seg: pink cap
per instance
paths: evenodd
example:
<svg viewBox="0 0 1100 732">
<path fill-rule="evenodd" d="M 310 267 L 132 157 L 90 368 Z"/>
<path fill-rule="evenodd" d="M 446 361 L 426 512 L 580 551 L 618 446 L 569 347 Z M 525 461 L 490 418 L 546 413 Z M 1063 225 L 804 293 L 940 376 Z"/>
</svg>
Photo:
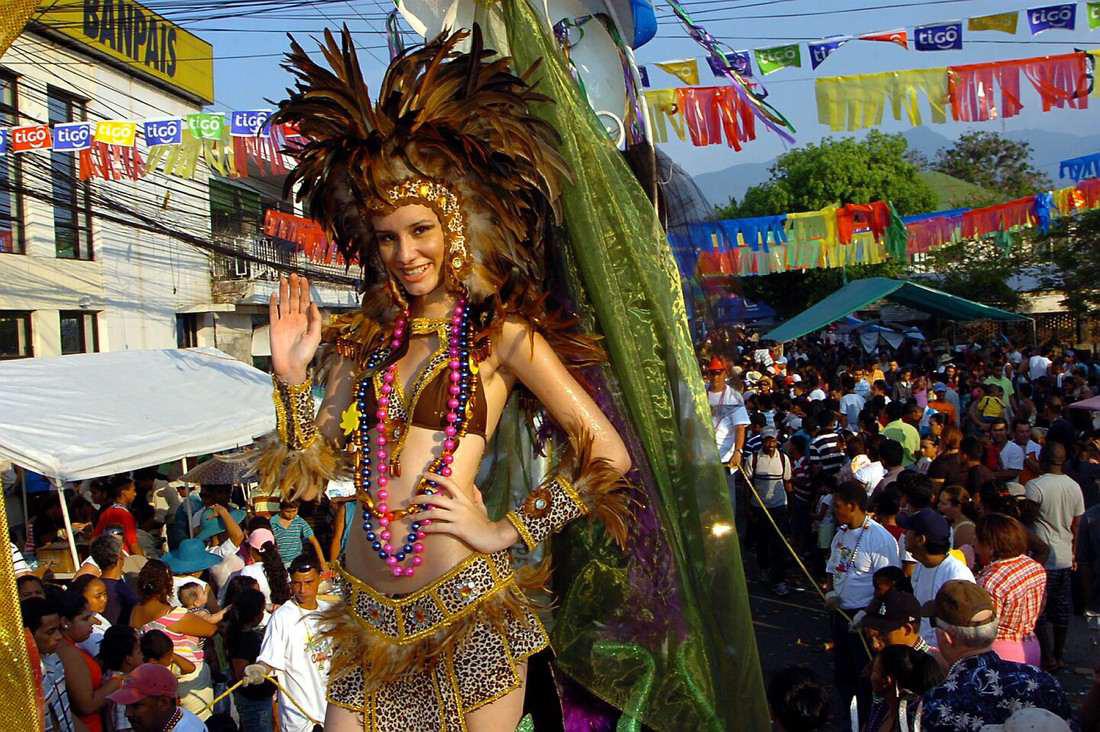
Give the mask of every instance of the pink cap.
<svg viewBox="0 0 1100 732">
<path fill-rule="evenodd" d="M 260 528 L 251 532 L 248 537 L 247 543 L 252 547 L 258 550 L 262 548 L 267 542 L 275 543 L 275 538 L 273 534 L 269 529 L 264 528 Z"/>
<path fill-rule="evenodd" d="M 144 663 L 133 670 L 126 679 L 121 689 L 109 695 L 109 699 L 118 704 L 125 705 L 133 704 L 147 697 L 154 696 L 176 697 L 178 689 L 176 677 L 167 667 L 152 663 Z"/>
</svg>

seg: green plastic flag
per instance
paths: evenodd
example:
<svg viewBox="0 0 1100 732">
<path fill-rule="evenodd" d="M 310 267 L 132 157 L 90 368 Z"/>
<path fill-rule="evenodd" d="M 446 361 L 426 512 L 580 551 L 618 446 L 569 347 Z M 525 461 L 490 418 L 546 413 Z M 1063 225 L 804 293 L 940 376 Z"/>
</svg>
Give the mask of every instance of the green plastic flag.
<svg viewBox="0 0 1100 732">
<path fill-rule="evenodd" d="M 801 67 L 800 45 L 796 44 L 786 45 L 763 49 L 756 49 L 754 52 L 757 64 L 761 74 L 766 75 L 787 67 Z"/>
<path fill-rule="evenodd" d="M 1095 29 L 1100 27 L 1100 2 L 1088 2 L 1086 5 L 1086 12 L 1089 29 Z"/>
<path fill-rule="evenodd" d="M 223 113 L 195 113 L 187 115 L 186 120 L 188 128 L 194 137 L 201 140 L 221 140 L 225 123 L 225 117 Z"/>
</svg>

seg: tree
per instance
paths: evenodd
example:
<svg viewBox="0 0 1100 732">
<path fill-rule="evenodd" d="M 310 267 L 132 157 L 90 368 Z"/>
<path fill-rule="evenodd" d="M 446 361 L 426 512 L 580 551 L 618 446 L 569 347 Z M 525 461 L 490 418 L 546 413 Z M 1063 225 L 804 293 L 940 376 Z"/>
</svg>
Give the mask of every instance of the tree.
<svg viewBox="0 0 1100 732">
<path fill-rule="evenodd" d="M 1019 198 L 1050 188 L 1051 183 L 1048 177 L 1033 166 L 1031 159 L 1031 148 L 1029 143 L 1010 140 L 995 132 L 980 131 L 964 133 L 950 147 L 938 150 L 933 169 L 1000 193 L 1007 199 Z"/>
<path fill-rule="evenodd" d="M 975 301 L 1009 310 L 1018 310 L 1023 302 L 1023 295 L 1009 286 L 1008 281 L 1011 276 L 1031 268 L 1034 263 L 1031 246 L 1025 235 L 1002 233 L 983 239 L 962 241 L 937 247 L 927 254 L 926 265 L 940 277 L 935 286 L 947 292 Z"/>
<path fill-rule="evenodd" d="M 904 137 L 871 131 L 864 140 L 827 138 L 820 142 L 792 150 L 779 157 L 770 170 L 770 180 L 749 188 L 740 204 L 734 201 L 718 211 L 720 218 L 753 217 L 819 209 L 830 204 L 865 203 L 888 199 L 902 215 L 935 209 L 935 193 L 919 176 L 919 168 L 907 159 L 907 142 Z M 844 280 L 876 276 L 895 277 L 905 273 L 906 263 L 890 261 L 879 265 L 860 265 L 843 269 L 815 269 L 741 279 L 744 294 L 751 299 L 767 302 L 782 316 L 797 313 L 842 286 Z"/>
<path fill-rule="evenodd" d="M 1061 303 L 1078 318 L 1100 311 L 1100 210 L 1093 210 L 1078 217 L 1064 218 L 1055 223 L 1048 235 L 1038 237 L 1036 241 L 1037 254 L 1040 260 L 1052 265 L 1044 270 L 1047 274 L 1042 278 L 1043 286 L 1049 289 L 1062 290 L 1065 294 Z"/>
<path fill-rule="evenodd" d="M 918 213 L 934 209 L 936 199 L 933 191 L 919 176 L 919 168 L 907 159 L 907 141 L 900 135 L 889 135 L 872 130 L 864 140 L 826 138 L 818 144 L 809 144 L 781 155 L 770 170 L 770 180 L 748 189 L 740 205 L 733 202 L 721 211 L 723 217 L 747 217 L 779 214 L 791 211 L 810 211 L 834 203 L 867 203 L 878 200 L 890 200 L 901 214 Z"/>
</svg>

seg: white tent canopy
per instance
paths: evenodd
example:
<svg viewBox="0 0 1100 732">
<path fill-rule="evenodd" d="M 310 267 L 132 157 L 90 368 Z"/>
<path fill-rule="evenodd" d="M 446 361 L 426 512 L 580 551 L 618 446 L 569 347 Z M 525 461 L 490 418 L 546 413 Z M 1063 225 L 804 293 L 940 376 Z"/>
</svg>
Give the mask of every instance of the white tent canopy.
<svg viewBox="0 0 1100 732">
<path fill-rule="evenodd" d="M 111 352 L 0 362 L 0 457 L 58 481 L 74 481 L 121 472 L 246 445 L 274 427 L 270 376 L 213 348 Z"/>
</svg>

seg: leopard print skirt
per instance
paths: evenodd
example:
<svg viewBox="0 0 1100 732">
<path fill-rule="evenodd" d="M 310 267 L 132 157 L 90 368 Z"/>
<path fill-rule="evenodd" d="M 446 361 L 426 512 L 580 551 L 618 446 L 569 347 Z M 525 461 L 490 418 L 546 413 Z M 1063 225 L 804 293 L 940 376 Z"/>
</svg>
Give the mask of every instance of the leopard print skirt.
<svg viewBox="0 0 1100 732">
<path fill-rule="evenodd" d="M 345 572 L 339 571 L 345 599 L 326 614 L 326 631 L 334 640 L 334 656 L 327 694 L 329 703 L 361 713 L 366 732 L 407 732 L 411 730 L 465 731 L 465 715 L 521 687 L 520 667 L 532 655 L 549 646 L 548 636 L 530 601 L 517 584 L 507 551 L 491 555 L 473 554 L 441 578 L 411 594 L 398 598 L 386 596 Z"/>
</svg>

